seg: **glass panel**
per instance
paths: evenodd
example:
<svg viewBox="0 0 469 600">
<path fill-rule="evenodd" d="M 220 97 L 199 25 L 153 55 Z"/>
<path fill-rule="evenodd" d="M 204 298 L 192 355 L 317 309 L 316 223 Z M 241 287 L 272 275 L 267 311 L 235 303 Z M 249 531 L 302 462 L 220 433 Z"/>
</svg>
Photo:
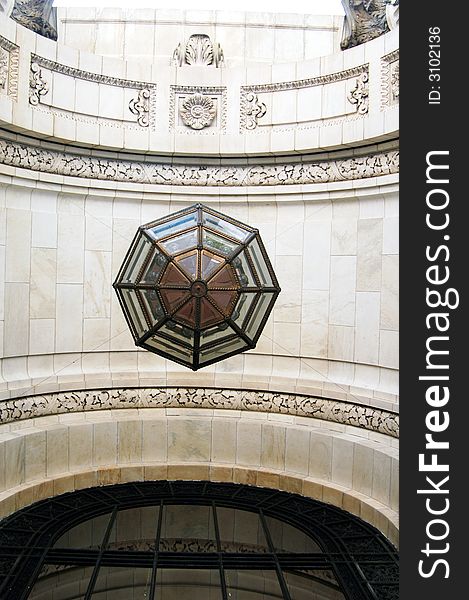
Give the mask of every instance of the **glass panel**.
<svg viewBox="0 0 469 600">
<path fill-rule="evenodd" d="M 272 279 L 270 275 L 259 245 L 258 241 L 255 237 L 250 243 L 248 247 L 249 251 L 262 286 L 264 287 L 268 287 L 273 285 Z"/>
<path fill-rule="evenodd" d="M 209 291 L 208 295 L 210 298 L 223 313 L 227 316 L 229 316 L 237 298 L 237 291 L 221 290 Z"/>
<path fill-rule="evenodd" d="M 193 359 L 193 354 L 192 350 L 187 349 L 184 347 L 178 345 L 176 341 L 172 342 L 168 340 L 157 335 L 155 335 L 147 340 L 145 343 L 151 347 L 162 351 L 178 359 L 180 359 L 186 362 L 192 363 Z"/>
<path fill-rule="evenodd" d="M 236 239 L 243 241 L 249 236 L 250 232 L 227 221 L 223 219 L 205 212 L 203 212 L 203 224 L 223 234 L 225 234 Z"/>
<path fill-rule="evenodd" d="M 194 298 L 184 304 L 173 316 L 174 319 L 182 322 L 190 327 L 195 327 L 196 317 L 196 299 Z"/>
<path fill-rule="evenodd" d="M 189 281 L 177 267 L 171 262 L 166 269 L 161 280 L 160 285 L 165 286 L 189 286 Z"/>
<path fill-rule="evenodd" d="M 165 333 L 178 340 L 182 341 L 186 343 L 193 344 L 194 332 L 193 330 L 183 325 L 176 323 L 173 321 L 167 321 L 158 331 L 162 333 Z M 194 304 L 192 302 L 188 302 L 185 306 Z M 177 312 L 180 313 L 183 309 Z"/>
<path fill-rule="evenodd" d="M 204 246 L 226 257 L 230 255 L 238 246 L 237 244 L 221 237 L 208 231 L 204 230 L 203 233 L 203 242 Z"/>
<path fill-rule="evenodd" d="M 141 234 L 132 252 L 130 260 L 121 280 L 124 283 L 134 283 L 151 247 L 152 247 L 152 243 L 145 236 Z"/>
<path fill-rule="evenodd" d="M 231 329 L 227 323 L 225 322 L 205 330 L 201 332 L 201 345 L 221 339 L 227 336 L 235 333 L 233 329 Z"/>
<path fill-rule="evenodd" d="M 28 600 L 82 600 L 85 596 L 94 567 L 65 566 L 51 565 L 45 565 L 42 569 L 36 582 L 28 597 Z"/>
<path fill-rule="evenodd" d="M 160 239 L 169 235 L 174 234 L 181 230 L 188 229 L 197 224 L 197 212 L 193 212 L 159 225 L 157 225 L 146 231 L 155 239 Z"/>
<path fill-rule="evenodd" d="M 111 567 L 101 566 L 91 599 L 94 600 L 148 600 L 149 596 L 151 581 L 151 569 L 146 568 L 124 567 Z"/>
<path fill-rule="evenodd" d="M 166 241 L 161 243 L 165 250 L 172 255 L 177 254 L 184 251 L 197 246 L 198 240 L 198 230 L 194 228 L 194 230 L 176 237 L 171 238 Z"/>
<path fill-rule="evenodd" d="M 322 570 L 311 570 L 306 574 L 284 572 L 284 577 L 291 596 L 291 600 L 347 600 L 340 590 L 336 579 L 332 571 Z"/>
<path fill-rule="evenodd" d="M 244 293 L 239 295 L 240 296 L 232 314 L 231 317 L 236 324 L 242 329 L 243 322 L 256 296 L 256 293 Z"/>
<path fill-rule="evenodd" d="M 232 600 L 267 600 L 273 599 L 278 600 L 283 598 L 278 578 L 276 571 L 258 570 L 241 570 L 239 571 L 225 570 L 225 576 L 227 587 L 228 597 Z"/>
<path fill-rule="evenodd" d="M 121 296 L 129 314 L 130 319 L 133 325 L 134 333 L 137 337 L 141 337 L 148 328 L 143 311 L 137 299 L 137 294 L 134 290 L 124 289 L 120 289 Z"/>
<path fill-rule="evenodd" d="M 156 290 L 141 289 L 140 292 L 143 298 L 152 322 L 152 325 L 154 325 L 165 316 L 164 311 L 157 294 Z"/>
<path fill-rule="evenodd" d="M 239 287 L 236 280 L 232 270 L 229 265 L 225 265 L 209 282 L 208 286 L 211 288 L 218 287 L 227 288 Z"/>
<path fill-rule="evenodd" d="M 169 312 L 173 312 L 183 301 L 184 299 L 189 298 L 189 294 L 187 290 L 179 289 L 160 289 L 160 292 L 166 307 Z"/>
<path fill-rule="evenodd" d="M 227 342 L 223 342 L 219 345 L 213 348 L 205 350 L 200 350 L 200 363 L 204 363 L 218 358 L 247 346 L 246 342 L 240 338 L 236 338 Z"/>
<path fill-rule="evenodd" d="M 165 257 L 157 250 L 155 250 L 148 266 L 139 283 L 150 284 L 156 284 L 158 278 L 167 261 Z"/>
<path fill-rule="evenodd" d="M 224 552 L 269 552 L 267 541 L 265 537 L 261 521 L 258 513 L 232 508 L 217 507 L 216 511 L 220 537 L 221 550 Z"/>
<path fill-rule="evenodd" d="M 160 547 L 160 551 L 183 552 L 217 552 L 215 532 L 212 508 L 208 506 L 170 505 L 166 505 L 163 510 L 163 514 Z"/>
<path fill-rule="evenodd" d="M 182 267 L 186 273 L 190 275 L 193 279 L 197 279 L 197 251 L 185 256 L 177 258 L 176 261 L 178 265 Z"/>
<path fill-rule="evenodd" d="M 260 295 L 261 296 L 256 305 L 247 325 L 246 329 L 246 333 L 250 339 L 254 339 L 258 332 L 262 320 L 265 315 L 268 308 L 270 302 L 274 294 L 272 293 L 265 293 Z"/>
<path fill-rule="evenodd" d="M 202 251 L 201 266 L 201 277 L 206 280 L 207 280 L 210 275 L 223 261 L 223 259 L 208 253 L 206 251 Z"/>
<path fill-rule="evenodd" d="M 310 537 L 295 527 L 272 517 L 266 517 L 267 524 L 275 550 L 278 552 L 301 553 L 323 553 L 318 544 Z"/>
<path fill-rule="evenodd" d="M 200 303 L 200 327 L 203 328 L 216 323 L 223 320 L 223 315 L 215 309 L 211 303 L 205 298 L 201 298 Z"/>
<path fill-rule="evenodd" d="M 158 506 L 152 506 L 150 507 L 141 507 L 124 510 L 118 512 L 111 532 L 107 549 L 110 550 L 133 550 L 146 551 L 155 549 L 155 541 L 159 510 Z"/>
<path fill-rule="evenodd" d="M 241 286 L 246 287 L 252 287 L 257 286 L 247 259 L 245 253 L 246 252 L 242 252 L 234 258 L 231 262 L 232 266 L 234 267 L 239 280 Z"/>
<path fill-rule="evenodd" d="M 189 569 L 158 569 L 157 573 L 156 588 L 156 598 L 159 600 L 222 600 L 221 584 L 218 570 L 199 569 L 195 570 Z"/>
<path fill-rule="evenodd" d="M 61 536 L 54 544 L 53 548 L 76 548 L 99 549 L 111 516 L 111 512 L 106 514 L 93 518 L 74 527 Z"/>
</svg>

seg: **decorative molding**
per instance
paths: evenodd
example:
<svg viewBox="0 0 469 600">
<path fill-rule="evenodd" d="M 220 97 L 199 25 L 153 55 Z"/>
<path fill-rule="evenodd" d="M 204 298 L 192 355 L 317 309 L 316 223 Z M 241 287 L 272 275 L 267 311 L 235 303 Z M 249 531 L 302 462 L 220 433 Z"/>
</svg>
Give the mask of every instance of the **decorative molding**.
<svg viewBox="0 0 469 600">
<path fill-rule="evenodd" d="M 131 113 L 137 116 L 137 123 L 142 127 L 148 127 L 150 124 L 150 120 L 149 116 L 150 110 L 150 101 L 151 93 L 148 88 L 144 88 L 138 91 L 137 98 L 132 99 L 129 103 L 129 109 Z"/>
<path fill-rule="evenodd" d="M 381 110 L 399 103 L 399 49 L 397 49 L 381 58 Z"/>
<path fill-rule="evenodd" d="M 342 50 L 344 50 L 365 43 L 389 31 L 386 13 L 389 0 L 342 0 L 342 4 L 345 12 L 341 46 Z"/>
<path fill-rule="evenodd" d="M 156 97 L 156 85 L 149 83 L 113 77 L 85 71 L 44 58 L 31 53 L 31 73 L 41 67 L 52 73 L 56 73 L 98 84 L 136 90 L 137 96 L 130 101 L 128 107 L 131 114 L 137 116 L 137 121 L 113 119 L 98 116 L 92 116 L 70 111 L 49 105 L 42 109 L 53 114 L 59 114 L 77 122 L 98 123 L 115 127 L 148 127 L 154 129 L 155 125 Z M 41 93 L 34 92 L 36 83 L 31 74 L 30 85 L 30 103 L 39 109 Z"/>
<path fill-rule="evenodd" d="M 35 54 L 31 54 L 31 61 L 48 70 L 70 76 L 74 78 L 114 86 L 126 88 L 137 89 L 152 88 L 156 86 L 155 85 L 144 82 L 113 77 L 86 71 L 50 60 L 39 56 Z"/>
<path fill-rule="evenodd" d="M 0 91 L 2 91 L 17 101 L 18 91 L 19 59 L 19 47 L 15 44 L 2 36 L 0 36 Z M 1 84 L 3 80 L 3 87 Z"/>
<path fill-rule="evenodd" d="M 386 4 L 386 19 L 388 27 L 391 31 L 399 26 L 399 8 L 400 0 L 385 0 Z"/>
<path fill-rule="evenodd" d="M 43 77 L 42 71 L 38 64 L 34 62 L 31 62 L 30 67 L 29 90 L 29 101 L 33 106 L 37 106 L 39 104 L 41 96 L 45 96 L 49 91 L 49 87 L 47 81 Z"/>
<path fill-rule="evenodd" d="M 243 100 L 245 104 L 242 108 L 242 112 L 245 117 L 244 127 L 249 130 L 255 129 L 258 124 L 258 119 L 262 118 L 266 113 L 267 109 L 264 103 L 259 101 L 257 94 L 253 92 L 249 92 L 244 96 Z"/>
<path fill-rule="evenodd" d="M 348 93 L 347 98 L 350 103 L 356 105 L 356 109 L 359 114 L 363 115 L 368 113 L 369 103 L 369 78 L 368 73 L 364 73 L 356 79 L 355 86 L 352 90 Z"/>
<path fill-rule="evenodd" d="M 258 98 L 258 94 L 295 90 L 326 85 L 354 78 L 358 78 L 364 75 L 368 77 L 369 71 L 369 63 L 338 72 L 316 77 L 299 80 L 266 84 L 261 84 L 245 86 L 241 86 L 240 97 L 240 130 L 254 130 L 257 126 L 257 121 L 265 112 L 255 118 L 254 122 L 251 114 L 251 110 L 257 110 L 254 105 L 265 106 Z"/>
<path fill-rule="evenodd" d="M 146 161 L 121 160 L 89 155 L 84 155 L 62 152 L 38 146 L 30 146 L 7 140 L 0 140 L 0 163 L 16 167 L 53 174 L 98 180 L 132 183 L 142 183 L 183 186 L 268 186 L 328 183 L 339 181 L 348 181 L 397 173 L 399 169 L 399 150 L 391 150 L 360 156 L 353 156 L 345 158 L 296 163 L 256 165 L 225 165 L 169 164 Z"/>
<path fill-rule="evenodd" d="M 215 131 L 210 131 L 215 128 L 211 128 L 207 133 L 217 134 L 226 130 L 227 108 L 227 100 L 226 87 L 206 86 L 184 86 L 170 85 L 169 113 L 169 129 L 174 130 L 177 126 L 176 108 L 181 97 L 192 96 L 197 95 L 205 97 L 212 100 L 216 111 L 219 115 L 219 125 Z M 194 128 L 200 133 L 200 129 L 189 127 L 179 130 L 179 132 L 194 134 Z M 180 114 L 180 107 L 177 114 Z M 181 118 L 184 119 L 181 113 Z M 218 102 L 218 108 L 216 105 Z"/>
<path fill-rule="evenodd" d="M 0 422 L 5 424 L 14 421 L 52 415 L 100 410 L 109 410 L 135 408 L 193 408 L 222 409 L 263 412 L 306 417 L 353 426 L 395 437 L 399 436 L 399 415 L 381 409 L 330 399 L 271 392 L 236 390 L 223 390 L 208 388 L 119 388 L 117 389 L 74 391 L 24 397 L 0 402 Z"/>
<path fill-rule="evenodd" d="M 190 37 L 184 49 L 181 43 L 179 43 L 172 56 L 174 66 L 190 65 L 203 66 L 208 66 L 213 65 L 217 67 L 221 66 L 224 61 L 224 54 L 220 44 L 213 44 L 207 34 L 193 34 Z"/>
<path fill-rule="evenodd" d="M 353 78 L 369 72 L 369 63 L 338 72 L 312 78 L 283 82 L 264 84 L 260 84 L 245 86 L 241 86 L 241 92 L 248 93 L 248 92 L 261 93 L 284 91 L 313 87 L 337 82 Z"/>
<path fill-rule="evenodd" d="M 209 126 L 213 121 L 216 115 L 216 107 L 214 102 L 209 96 L 196 93 L 183 100 L 180 108 L 179 113 L 185 125 L 195 130 L 199 130 Z"/>
</svg>

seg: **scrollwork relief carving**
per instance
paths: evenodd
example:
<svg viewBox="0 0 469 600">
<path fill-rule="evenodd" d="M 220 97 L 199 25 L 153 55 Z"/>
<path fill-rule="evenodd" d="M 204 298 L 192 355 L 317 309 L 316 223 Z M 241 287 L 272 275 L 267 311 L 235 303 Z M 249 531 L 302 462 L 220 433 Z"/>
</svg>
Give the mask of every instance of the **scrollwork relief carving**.
<svg viewBox="0 0 469 600">
<path fill-rule="evenodd" d="M 199 130 L 209 126 L 213 121 L 216 115 L 216 107 L 214 101 L 208 96 L 200 94 L 193 94 L 182 101 L 181 107 L 179 112 L 182 120 L 186 126 L 196 130 Z"/>
<path fill-rule="evenodd" d="M 348 94 L 347 98 L 350 103 L 356 105 L 356 109 L 359 114 L 363 115 L 368 113 L 369 101 L 369 86 L 368 82 L 369 80 L 368 73 L 363 73 L 356 81 L 355 86 Z"/>
<path fill-rule="evenodd" d="M 0 402 L 0 422 L 4 423 L 43 416 L 87 411 L 136 408 L 192 408 L 225 409 L 273 413 L 306 417 L 358 427 L 395 437 L 399 436 L 399 417 L 395 413 L 354 403 L 314 397 L 271 392 L 240 390 L 222 390 L 206 388 L 121 388 L 117 389 L 75 391 L 25 397 Z"/>
<path fill-rule="evenodd" d="M 30 66 L 29 96 L 29 103 L 35 106 L 39 104 L 41 97 L 46 95 L 49 91 L 49 87 L 47 81 L 43 77 L 42 71 L 38 64 L 33 61 Z"/>
<path fill-rule="evenodd" d="M 149 113 L 150 111 L 150 101 L 151 93 L 148 88 L 144 88 L 138 91 L 137 98 L 132 99 L 129 103 L 129 109 L 131 113 L 137 116 L 137 123 L 142 127 L 148 127 L 150 123 Z"/>
<path fill-rule="evenodd" d="M 245 98 L 245 128 L 249 130 L 255 129 L 258 124 L 258 119 L 262 118 L 266 113 L 266 105 L 262 102 L 260 102 L 257 95 L 253 92 L 249 92 Z"/>
<path fill-rule="evenodd" d="M 399 169 L 399 152 L 394 150 L 347 158 L 286 164 L 248 165 L 187 165 L 116 159 L 89 155 L 87 156 L 46 149 L 39 146 L 30 146 L 7 140 L 0 140 L 0 162 L 9 165 L 49 173 L 91 179 L 155 184 L 205 186 L 267 186 L 324 183 L 359 179 L 397 173 Z"/>
</svg>

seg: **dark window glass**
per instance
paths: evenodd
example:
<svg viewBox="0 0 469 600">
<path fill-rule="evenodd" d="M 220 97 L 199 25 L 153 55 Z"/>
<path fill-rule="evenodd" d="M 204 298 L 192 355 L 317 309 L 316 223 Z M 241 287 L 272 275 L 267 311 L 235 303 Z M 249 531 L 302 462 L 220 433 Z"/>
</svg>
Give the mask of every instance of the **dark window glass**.
<svg viewBox="0 0 469 600">
<path fill-rule="evenodd" d="M 284 578 L 291 596 L 291 600 L 347 600 L 340 590 L 336 579 L 332 571 L 328 570 L 315 570 L 304 574 L 300 573 L 284 572 Z"/>
<path fill-rule="evenodd" d="M 157 574 L 156 596 L 158 600 L 222 600 L 222 596 L 219 572 L 215 570 L 201 569 L 203 570 L 179 569 L 158 569 Z"/>
<path fill-rule="evenodd" d="M 82 600 L 88 588 L 89 583 L 94 570 L 94 566 L 89 566 L 85 567 L 70 565 L 45 565 L 42 569 L 30 594 L 27 600 Z"/>
<path fill-rule="evenodd" d="M 266 517 L 266 521 L 275 551 L 279 552 L 312 553 L 321 553 L 322 551 L 318 544 L 312 538 L 296 528 L 287 523 L 271 517 Z"/>
<path fill-rule="evenodd" d="M 225 552 L 267 552 L 269 551 L 267 542 L 259 515 L 260 514 L 238 509 L 217 507 L 217 516 L 221 548 Z"/>
<path fill-rule="evenodd" d="M 235 571 L 227 570 L 225 573 L 228 596 L 231 600 L 277 600 L 283 598 L 280 585 L 276 571 L 260 570 L 251 570 Z"/>
<path fill-rule="evenodd" d="M 162 528 L 160 542 L 160 551 L 185 552 L 216 552 L 216 544 L 215 531 L 212 508 L 207 506 L 167 505 L 163 510 Z"/>
<path fill-rule="evenodd" d="M 121 281 L 124 283 L 135 283 L 136 279 L 152 245 L 150 241 L 142 233 L 136 243 L 136 249 L 132 255 L 131 259 L 125 270 Z"/>
<path fill-rule="evenodd" d="M 94 600 L 148 600 L 149 596 L 151 581 L 151 569 L 128 567 L 115 567 L 101 566 L 98 575 L 91 598 Z M 69 600 L 67 597 L 62 600 Z"/>
<path fill-rule="evenodd" d="M 80 548 L 99 549 L 111 517 L 111 513 L 107 513 L 93 518 L 77 525 L 61 536 L 54 544 L 54 548 Z"/>
</svg>

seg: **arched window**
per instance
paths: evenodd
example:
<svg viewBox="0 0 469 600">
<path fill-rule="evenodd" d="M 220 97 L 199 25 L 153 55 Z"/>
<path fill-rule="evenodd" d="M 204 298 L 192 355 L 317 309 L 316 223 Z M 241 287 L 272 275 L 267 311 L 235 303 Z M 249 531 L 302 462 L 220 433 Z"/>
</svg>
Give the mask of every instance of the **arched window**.
<svg viewBox="0 0 469 600">
<path fill-rule="evenodd" d="M 385 600 L 398 598 L 397 553 L 381 534 L 365 523 L 340 509 L 292 494 L 248 486 L 202 482 L 145 482 L 89 489 L 43 501 L 16 513 L 0 524 L 0 597 L 5 600 L 302 600 Z"/>
</svg>

